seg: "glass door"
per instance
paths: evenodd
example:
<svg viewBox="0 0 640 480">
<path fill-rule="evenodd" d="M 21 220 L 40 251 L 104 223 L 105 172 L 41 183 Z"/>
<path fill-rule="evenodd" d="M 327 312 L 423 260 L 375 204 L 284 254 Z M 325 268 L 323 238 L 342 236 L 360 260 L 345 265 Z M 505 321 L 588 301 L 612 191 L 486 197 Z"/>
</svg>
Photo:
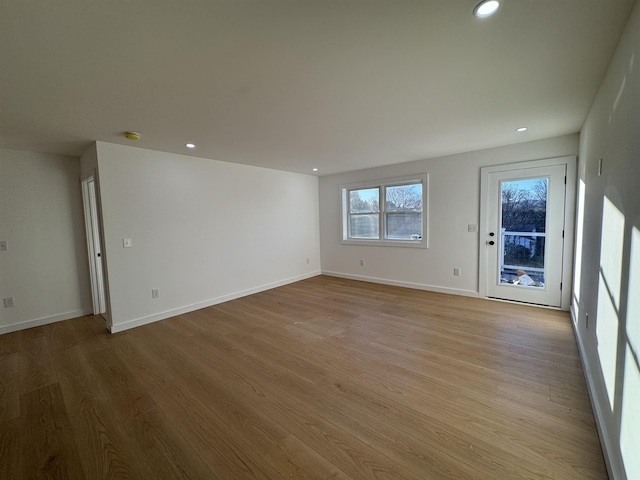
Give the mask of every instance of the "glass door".
<svg viewBox="0 0 640 480">
<path fill-rule="evenodd" d="M 488 173 L 488 199 L 486 216 L 487 277 L 487 295 L 491 297 L 537 304 L 559 307 L 561 302 L 561 288 L 566 165 L 546 166 Z"/>
</svg>

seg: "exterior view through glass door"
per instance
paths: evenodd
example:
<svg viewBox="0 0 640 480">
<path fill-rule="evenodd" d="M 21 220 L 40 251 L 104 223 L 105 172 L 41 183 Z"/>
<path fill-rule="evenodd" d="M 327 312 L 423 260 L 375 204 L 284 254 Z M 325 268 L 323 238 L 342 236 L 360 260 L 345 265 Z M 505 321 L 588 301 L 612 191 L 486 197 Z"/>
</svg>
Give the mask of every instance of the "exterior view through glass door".
<svg viewBox="0 0 640 480">
<path fill-rule="evenodd" d="M 487 267 L 486 292 L 489 297 L 557 307 L 561 306 L 565 204 L 566 165 L 547 166 L 500 171 L 488 173 L 486 185 L 487 191 L 485 238 Z"/>
</svg>

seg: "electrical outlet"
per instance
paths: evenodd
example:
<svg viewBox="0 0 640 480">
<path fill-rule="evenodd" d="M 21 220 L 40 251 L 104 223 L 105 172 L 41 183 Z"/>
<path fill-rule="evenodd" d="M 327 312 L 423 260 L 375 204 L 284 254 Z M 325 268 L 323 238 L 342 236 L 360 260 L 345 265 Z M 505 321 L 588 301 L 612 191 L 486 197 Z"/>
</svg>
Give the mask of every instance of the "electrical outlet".
<svg viewBox="0 0 640 480">
<path fill-rule="evenodd" d="M 477 232 L 478 230 L 478 225 L 476 224 L 468 224 L 468 232 Z"/>
<path fill-rule="evenodd" d="M 12 297 L 7 297 L 3 299 L 4 305 L 5 308 L 14 307 L 14 298 Z"/>
<path fill-rule="evenodd" d="M 152 298 L 159 298 L 159 289 L 152 289 L 151 294 L 152 294 Z"/>
<path fill-rule="evenodd" d="M 7 242 L 3 240 L 0 240 L 0 251 L 6 251 L 7 249 Z"/>
<path fill-rule="evenodd" d="M 360 266 L 364 266 L 365 265 L 365 261 L 364 259 L 360 259 L 359 264 L 360 262 Z"/>
<path fill-rule="evenodd" d="M 457 267 L 454 267 L 453 272 L 455 277 L 456 276 L 461 276 L 461 268 Z"/>
<path fill-rule="evenodd" d="M 132 240 L 129 238 L 123 238 L 123 248 L 131 248 L 132 246 Z"/>
</svg>

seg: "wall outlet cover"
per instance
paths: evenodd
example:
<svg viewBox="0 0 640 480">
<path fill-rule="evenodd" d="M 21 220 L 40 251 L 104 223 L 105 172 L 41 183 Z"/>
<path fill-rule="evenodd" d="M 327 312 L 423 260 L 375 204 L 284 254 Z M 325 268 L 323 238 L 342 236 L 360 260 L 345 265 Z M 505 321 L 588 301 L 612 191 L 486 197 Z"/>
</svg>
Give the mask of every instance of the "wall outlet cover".
<svg viewBox="0 0 640 480">
<path fill-rule="evenodd" d="M 7 242 L 3 240 L 0 240 L 0 251 L 6 251 L 7 249 Z"/>
<path fill-rule="evenodd" d="M 14 307 L 14 298 L 12 297 L 7 297 L 3 299 L 4 306 L 5 308 Z"/>
</svg>

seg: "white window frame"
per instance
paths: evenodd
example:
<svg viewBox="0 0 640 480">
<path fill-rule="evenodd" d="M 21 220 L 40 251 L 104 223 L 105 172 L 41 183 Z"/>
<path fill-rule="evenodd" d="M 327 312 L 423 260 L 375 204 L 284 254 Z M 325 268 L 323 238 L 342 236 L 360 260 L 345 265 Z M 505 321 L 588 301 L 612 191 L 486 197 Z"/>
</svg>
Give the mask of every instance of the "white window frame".
<svg viewBox="0 0 640 480">
<path fill-rule="evenodd" d="M 340 225 L 340 243 L 347 245 L 359 245 L 382 246 L 422 248 L 428 248 L 428 235 L 429 203 L 428 199 L 429 185 L 429 174 L 420 174 L 411 176 L 391 178 L 340 185 L 341 220 Z M 422 238 L 418 240 L 392 239 L 384 238 L 385 232 L 385 188 L 418 183 L 422 185 Z M 369 188 L 380 188 L 379 209 L 379 239 L 349 238 L 349 192 L 353 190 L 359 190 Z"/>
</svg>

